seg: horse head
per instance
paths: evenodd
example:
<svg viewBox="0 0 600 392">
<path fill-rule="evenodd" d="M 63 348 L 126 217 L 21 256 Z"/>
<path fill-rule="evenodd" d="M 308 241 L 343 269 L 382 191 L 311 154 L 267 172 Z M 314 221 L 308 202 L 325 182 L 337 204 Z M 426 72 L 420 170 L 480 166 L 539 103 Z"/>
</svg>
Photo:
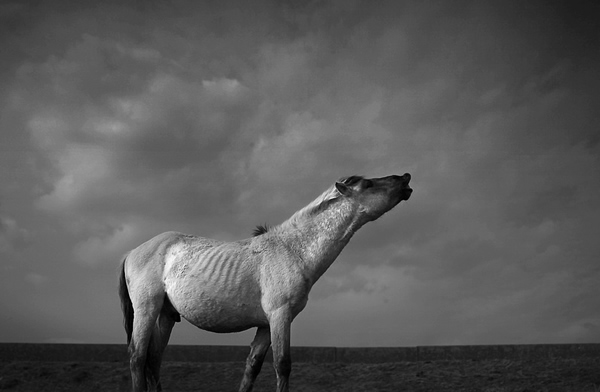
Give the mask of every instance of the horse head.
<svg viewBox="0 0 600 392">
<path fill-rule="evenodd" d="M 411 175 L 407 173 L 402 176 L 394 175 L 385 177 L 368 179 L 360 176 L 353 176 L 339 180 L 335 185 L 338 192 L 352 203 L 356 205 L 358 211 L 366 221 L 370 221 L 375 220 L 394 207 L 403 200 L 408 200 L 413 192 L 409 185 Z"/>
</svg>

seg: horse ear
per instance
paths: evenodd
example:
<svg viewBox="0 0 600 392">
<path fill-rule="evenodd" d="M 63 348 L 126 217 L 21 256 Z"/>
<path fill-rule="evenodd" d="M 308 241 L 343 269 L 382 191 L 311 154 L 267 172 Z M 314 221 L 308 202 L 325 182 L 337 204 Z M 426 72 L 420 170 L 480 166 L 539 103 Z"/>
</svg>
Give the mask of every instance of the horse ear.
<svg viewBox="0 0 600 392">
<path fill-rule="evenodd" d="M 345 184 L 341 182 L 336 182 L 335 185 L 336 189 L 343 195 L 346 196 L 350 196 L 352 193 L 352 189 Z"/>
</svg>

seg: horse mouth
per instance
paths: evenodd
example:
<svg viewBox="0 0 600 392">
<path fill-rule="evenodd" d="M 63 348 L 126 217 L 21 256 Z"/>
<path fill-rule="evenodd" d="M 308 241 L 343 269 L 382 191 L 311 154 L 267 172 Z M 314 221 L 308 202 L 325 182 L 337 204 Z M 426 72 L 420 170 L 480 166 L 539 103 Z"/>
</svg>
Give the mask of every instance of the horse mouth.
<svg viewBox="0 0 600 392">
<path fill-rule="evenodd" d="M 401 199 L 399 200 L 408 200 L 412 194 L 413 190 L 409 185 L 410 179 L 411 181 L 411 176 L 409 173 L 405 173 L 401 178 L 402 179 L 402 183 L 400 191 L 400 195 Z"/>
</svg>

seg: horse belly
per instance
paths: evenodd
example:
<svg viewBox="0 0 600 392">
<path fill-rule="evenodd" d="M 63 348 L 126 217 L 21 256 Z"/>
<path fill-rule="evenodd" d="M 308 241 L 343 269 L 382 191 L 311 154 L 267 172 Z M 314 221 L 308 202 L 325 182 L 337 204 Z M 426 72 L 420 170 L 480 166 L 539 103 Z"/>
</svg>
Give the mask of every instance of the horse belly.
<svg viewBox="0 0 600 392">
<path fill-rule="evenodd" d="M 189 278 L 181 279 L 166 288 L 167 294 L 171 302 L 180 315 L 194 325 L 205 330 L 224 333 L 241 331 L 258 326 L 269 325 L 261 305 L 259 288 L 247 279 L 240 278 L 226 282 L 219 279 L 211 279 L 201 276 L 190 276 Z"/>
</svg>

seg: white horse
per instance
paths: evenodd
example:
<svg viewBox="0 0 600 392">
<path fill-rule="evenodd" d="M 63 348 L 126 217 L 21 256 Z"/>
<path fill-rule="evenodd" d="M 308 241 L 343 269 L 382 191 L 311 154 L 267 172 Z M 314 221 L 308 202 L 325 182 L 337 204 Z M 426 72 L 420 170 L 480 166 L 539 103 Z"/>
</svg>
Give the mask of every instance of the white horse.
<svg viewBox="0 0 600 392">
<path fill-rule="evenodd" d="M 174 324 L 184 318 L 201 329 L 221 333 L 237 332 L 257 327 L 239 391 L 251 391 L 268 349 L 272 344 L 278 391 L 289 391 L 288 382 L 291 369 L 290 348 L 290 329 L 292 321 L 305 306 L 312 286 L 334 261 L 356 231 L 367 222 L 375 220 L 403 200 L 408 200 L 413 190 L 408 186 L 411 177 L 408 173 L 403 175 L 369 179 L 357 176 L 341 179 L 316 199 L 280 225 L 271 228 L 259 227 L 252 238 L 234 242 L 225 242 L 173 232 L 163 233 L 137 247 L 126 256 L 121 266 L 119 290 L 129 350 L 133 391 L 144 391 L 153 386 L 160 392 L 159 374 L 163 351 L 167 345 Z"/>
</svg>

